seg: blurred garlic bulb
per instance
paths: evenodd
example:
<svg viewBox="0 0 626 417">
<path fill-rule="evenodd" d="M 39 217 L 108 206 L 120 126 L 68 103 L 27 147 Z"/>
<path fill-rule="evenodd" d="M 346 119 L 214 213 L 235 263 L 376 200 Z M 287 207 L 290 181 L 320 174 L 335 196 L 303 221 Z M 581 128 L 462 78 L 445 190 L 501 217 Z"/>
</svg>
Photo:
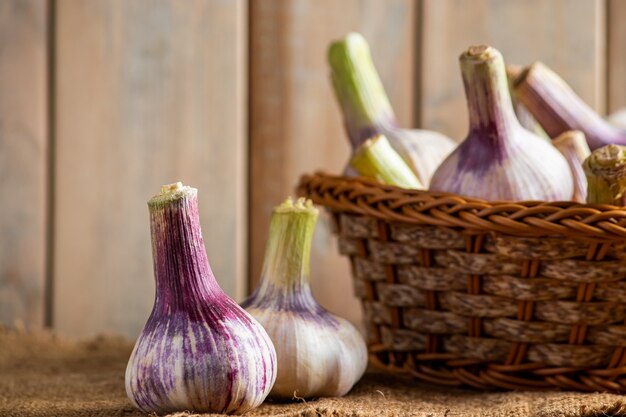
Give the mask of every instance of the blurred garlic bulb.
<svg viewBox="0 0 626 417">
<path fill-rule="evenodd" d="M 345 39 L 332 43 L 328 52 L 328 60 L 331 67 L 331 79 L 337 99 L 341 108 L 347 133 L 354 151 L 366 140 L 383 133 L 391 145 L 405 161 L 424 185 L 428 186 L 432 175 L 441 161 L 450 154 L 456 145 L 453 141 L 444 135 L 433 131 L 414 129 L 402 129 L 397 126 L 396 118 L 379 76 L 372 61 L 369 46 L 363 36 L 357 33 L 350 33 Z"/>
<path fill-rule="evenodd" d="M 515 93 L 520 100 L 539 122 L 549 136 L 553 138 L 568 130 L 579 130 L 583 132 L 591 150 L 610 144 L 617 144 L 626 145 L 626 131 L 622 131 L 606 121 L 581 99 L 561 77 L 544 64 L 537 62 L 525 68 L 514 82 Z"/>
<path fill-rule="evenodd" d="M 612 113 L 607 117 L 607 121 L 612 125 L 622 130 L 626 130 L 626 108 L 622 108 Z"/>
<path fill-rule="evenodd" d="M 261 281 L 255 291 L 241 306 L 260 322 L 269 335 L 276 349 L 278 374 L 270 395 L 278 398 L 333 396 L 341 396 L 347 393 L 364 373 L 367 362 L 367 350 L 363 339 L 357 330 L 348 322 L 327 312 L 313 298 L 308 280 L 311 244 L 318 211 L 309 200 L 299 199 L 295 204 L 289 199 L 274 209 L 271 220 L 270 233 L 266 250 Z"/>
<path fill-rule="evenodd" d="M 583 169 L 583 163 L 587 157 L 591 154 L 588 144 L 583 133 L 579 131 L 567 131 L 552 141 L 553 145 L 557 148 L 566 159 L 570 168 L 574 182 L 574 189 L 573 200 L 582 203 L 586 203 L 587 187 L 587 179 Z"/>
<path fill-rule="evenodd" d="M 573 193 L 573 182 L 569 167 L 564 157 L 549 143 L 521 127 L 514 113 L 508 88 L 503 58 L 499 51 L 491 47 L 482 45 L 471 47 L 459 57 L 469 110 L 470 126 L 467 138 L 438 168 L 431 181 L 430 190 L 443 191 L 495 201 L 500 200 L 515 201 L 524 200 L 571 200 Z"/>
</svg>

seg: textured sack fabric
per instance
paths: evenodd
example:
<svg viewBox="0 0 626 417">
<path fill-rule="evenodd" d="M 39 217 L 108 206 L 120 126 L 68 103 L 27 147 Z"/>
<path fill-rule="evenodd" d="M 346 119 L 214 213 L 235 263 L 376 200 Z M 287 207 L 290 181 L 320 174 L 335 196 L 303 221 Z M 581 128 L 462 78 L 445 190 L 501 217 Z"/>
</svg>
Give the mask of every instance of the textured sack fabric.
<svg viewBox="0 0 626 417">
<path fill-rule="evenodd" d="M 63 340 L 48 332 L 28 333 L 0 329 L 0 417 L 95 416 L 142 416 L 131 405 L 124 392 L 124 371 L 132 346 L 122 338 L 102 336 L 89 341 L 76 343 Z M 257 409 L 245 414 L 247 417 L 264 416 L 296 417 L 341 416 L 532 416 L 626 416 L 626 405 L 622 404 L 623 396 L 609 394 L 590 394 L 570 392 L 489 392 L 432 386 L 409 379 L 371 370 L 348 396 L 341 398 L 331 398 L 306 401 L 299 400 L 286 404 L 267 402 Z M 193 416 L 197 414 L 177 413 L 170 416 Z"/>
</svg>

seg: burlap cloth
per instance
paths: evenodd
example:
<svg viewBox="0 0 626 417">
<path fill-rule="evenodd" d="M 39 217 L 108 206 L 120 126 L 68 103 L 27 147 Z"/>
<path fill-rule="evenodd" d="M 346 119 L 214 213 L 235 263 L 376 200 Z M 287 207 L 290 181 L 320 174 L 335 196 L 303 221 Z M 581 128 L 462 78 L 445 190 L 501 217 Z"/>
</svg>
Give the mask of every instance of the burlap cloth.
<svg viewBox="0 0 626 417">
<path fill-rule="evenodd" d="M 33 333 L 10 331 L 0 328 L 0 417 L 77 416 L 142 416 L 135 411 L 126 397 L 124 389 L 124 370 L 132 347 L 127 341 L 114 337 L 100 337 L 86 342 L 74 343 L 62 340 L 47 332 Z M 401 377 L 370 370 L 347 397 L 322 399 L 285 404 L 267 403 L 245 415 L 249 417 L 274 415 L 284 417 L 301 416 L 511 416 L 596 416 L 615 415 L 626 416 L 626 407 L 622 402 L 623 396 L 608 394 L 588 394 L 568 392 L 482 392 L 466 389 L 451 389 L 432 386 Z M 178 417 L 190 414 L 178 413 Z"/>
</svg>

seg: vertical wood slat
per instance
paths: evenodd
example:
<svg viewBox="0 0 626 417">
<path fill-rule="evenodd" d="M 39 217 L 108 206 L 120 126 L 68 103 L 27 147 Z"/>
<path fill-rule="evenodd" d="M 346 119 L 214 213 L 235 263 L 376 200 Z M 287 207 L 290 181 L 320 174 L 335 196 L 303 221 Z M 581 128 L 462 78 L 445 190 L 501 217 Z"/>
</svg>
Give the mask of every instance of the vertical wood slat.
<svg viewBox="0 0 626 417">
<path fill-rule="evenodd" d="M 507 63 L 525 65 L 537 61 L 542 61 L 560 74 L 581 97 L 600 112 L 605 112 L 605 2 L 601 0 L 510 0 L 505 2 L 497 0 L 421 0 L 420 47 L 422 52 L 420 60 L 420 87 L 421 93 L 418 118 L 424 127 L 440 131 L 457 140 L 462 140 L 467 133 L 467 113 L 458 60 L 459 55 L 471 45 L 485 43 L 496 47 L 502 52 Z"/>
<path fill-rule="evenodd" d="M 400 122 L 410 126 L 412 121 L 414 97 L 414 40 L 415 7 L 411 0 L 374 1 L 292 0 L 251 1 L 251 115 L 251 212 L 250 216 L 251 286 L 255 286 L 260 274 L 272 208 L 294 192 L 295 184 L 301 174 L 320 169 L 340 174 L 349 158 L 349 145 L 343 130 L 340 112 L 332 92 L 325 52 L 331 41 L 344 36 L 351 31 L 360 31 L 369 41 L 375 61 Z M 360 309 L 352 291 L 348 260 L 340 257 L 330 229 L 331 219 L 322 213 L 316 229 L 311 259 L 313 291 L 322 305 L 354 322 L 359 322 Z"/>
<path fill-rule="evenodd" d="M 0 323 L 12 324 L 16 321 L 20 321 L 29 327 L 41 327 L 45 322 L 45 284 L 47 204 L 47 166 L 48 150 L 47 93 L 48 75 L 47 68 L 48 48 L 47 0 L 5 0 L 0 3 L 0 190 L 1 199 L 0 220 Z"/>
<path fill-rule="evenodd" d="M 208 256 L 218 281 L 230 295 L 242 299 L 245 289 L 246 183 L 247 145 L 246 134 L 247 2 L 243 0 L 196 0 L 183 2 L 172 0 L 95 0 L 89 1 L 57 0 L 56 21 L 56 177 L 54 291 L 54 327 L 63 334 L 85 336 L 98 332 L 113 332 L 135 337 L 146 321 L 154 299 L 154 289 L 147 199 L 159 191 L 160 185 L 180 180 L 199 189 L 199 209 Z"/>
<path fill-rule="evenodd" d="M 626 3 L 622 0 L 608 0 L 608 8 L 607 12 L 608 20 L 608 26 L 607 30 L 608 40 L 607 48 L 608 68 L 607 92 L 608 96 L 608 112 L 613 112 L 626 107 L 626 7 Z"/>
</svg>

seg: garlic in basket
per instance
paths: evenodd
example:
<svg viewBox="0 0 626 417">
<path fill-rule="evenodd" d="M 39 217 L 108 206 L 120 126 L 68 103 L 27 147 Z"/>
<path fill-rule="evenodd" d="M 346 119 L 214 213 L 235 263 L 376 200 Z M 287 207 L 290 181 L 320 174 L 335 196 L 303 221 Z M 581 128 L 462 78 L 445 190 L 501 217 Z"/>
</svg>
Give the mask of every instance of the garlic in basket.
<svg viewBox="0 0 626 417">
<path fill-rule="evenodd" d="M 127 394 L 132 403 L 144 412 L 161 413 L 186 410 L 200 412 L 242 413 L 261 404 L 269 392 L 276 377 L 276 354 L 270 339 L 262 326 L 223 292 L 214 277 L 208 262 L 200 229 L 196 189 L 178 183 L 161 187 L 161 192 L 149 201 L 150 218 L 156 287 L 156 300 L 151 314 L 135 346 L 127 365 L 125 381 Z"/>
<path fill-rule="evenodd" d="M 583 165 L 588 184 L 587 202 L 591 204 L 609 204 L 621 206 L 626 205 L 626 146 L 614 145 L 607 145 L 596 150 L 586 159 Z"/>
<path fill-rule="evenodd" d="M 439 164 L 457 146 L 451 139 L 442 134 L 432 131 L 416 129 L 402 129 L 398 127 L 396 118 L 379 76 L 373 63 L 367 41 L 359 33 L 350 33 L 345 39 L 332 43 L 328 52 L 328 60 L 331 67 L 331 79 L 335 93 L 343 114 L 345 126 L 354 151 L 366 140 L 378 134 L 384 134 L 392 146 L 414 172 L 422 184 L 427 186 L 433 173 Z"/>
<path fill-rule="evenodd" d="M 340 396 L 346 394 L 363 374 L 367 363 L 367 350 L 363 339 L 357 330 L 347 321 L 331 314 L 319 305 L 313 297 L 309 283 L 309 269 L 311 245 L 318 212 L 310 200 L 298 199 L 296 203 L 289 199 L 275 208 L 272 215 L 261 280 L 255 292 L 241 305 L 265 327 L 276 348 L 278 364 L 278 374 L 270 395 L 279 398 L 331 396 Z"/>
<path fill-rule="evenodd" d="M 573 178 L 565 159 L 553 145 L 521 127 L 515 115 L 508 89 L 503 57 L 495 48 L 483 45 L 471 47 L 461 55 L 460 62 L 469 112 L 470 126 L 468 136 L 438 168 L 431 181 L 430 190 L 448 192 L 495 201 L 500 200 L 516 201 L 523 200 L 571 200 L 573 193 Z"/>
</svg>

